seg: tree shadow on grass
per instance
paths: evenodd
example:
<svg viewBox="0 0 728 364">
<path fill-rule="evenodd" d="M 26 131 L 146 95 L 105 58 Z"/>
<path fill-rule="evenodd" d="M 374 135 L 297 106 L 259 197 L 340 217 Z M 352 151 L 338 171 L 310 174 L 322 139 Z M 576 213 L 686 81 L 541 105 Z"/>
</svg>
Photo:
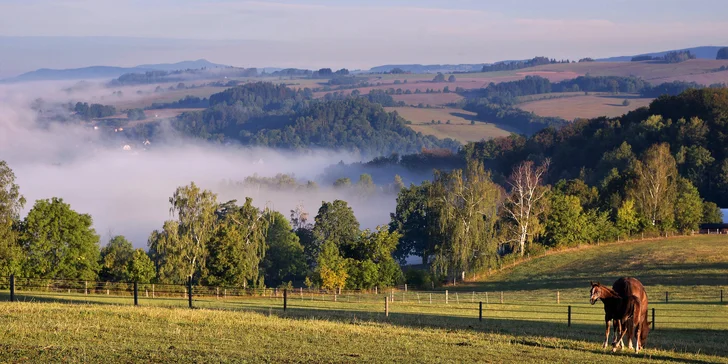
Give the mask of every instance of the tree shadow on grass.
<svg viewBox="0 0 728 364">
<path fill-rule="evenodd" d="M 422 313 L 409 313 L 393 312 L 386 318 L 383 313 L 337 310 L 324 311 L 305 307 L 290 307 L 286 312 L 281 309 L 270 309 L 252 310 L 266 314 L 293 319 L 319 319 L 357 325 L 368 321 L 386 323 L 399 326 L 413 328 L 444 329 L 451 333 L 457 330 L 466 330 L 484 333 L 513 335 L 517 337 L 516 343 L 527 345 L 558 349 L 567 349 L 591 352 L 596 354 L 625 355 L 640 357 L 648 356 L 652 359 L 689 363 L 706 363 L 706 361 L 677 358 L 665 355 L 655 355 L 650 349 L 723 356 L 728 355 L 728 347 L 724 347 L 728 339 L 728 330 L 718 330 L 658 329 L 649 333 L 646 350 L 637 355 L 625 349 L 615 354 L 611 354 L 611 347 L 601 349 L 604 338 L 604 326 L 600 324 L 574 324 L 570 327 L 563 323 L 510 319 L 486 318 L 480 322 L 476 316 L 472 318 Z M 593 341 L 599 349 L 592 349 L 565 346 L 561 343 L 540 339 L 544 337 L 578 341 Z"/>
<path fill-rule="evenodd" d="M 288 310 L 283 310 L 281 301 L 262 302 L 250 300 L 217 301 L 213 299 L 201 299 L 193 302 L 197 309 L 256 312 L 265 315 L 298 320 L 316 319 L 355 325 L 359 325 L 369 322 L 386 323 L 402 327 L 447 330 L 447 333 L 455 333 L 459 330 L 495 334 L 515 335 L 517 344 L 557 349 L 567 349 L 609 355 L 616 355 L 600 348 L 604 338 L 604 324 L 572 323 L 571 328 L 564 323 L 515 319 L 491 318 L 486 316 L 482 322 L 478 320 L 476 308 L 454 311 L 471 317 L 418 312 L 397 312 L 402 306 L 392 305 L 389 318 L 382 312 L 375 312 L 354 303 L 340 302 L 343 308 L 299 306 L 289 300 Z M 728 330 L 659 328 L 650 332 L 645 351 L 640 354 L 635 354 L 625 350 L 616 354 L 638 357 L 648 356 L 652 359 L 690 363 L 704 363 L 704 361 L 671 357 L 663 354 L 655 355 L 649 351 L 654 348 L 682 353 L 700 353 L 710 355 L 728 356 Z M 18 302 L 25 302 L 128 306 L 134 304 L 131 298 L 129 303 L 97 300 L 84 300 L 77 297 L 39 296 L 16 294 Z M 594 342 L 594 349 L 556 342 L 547 338 L 555 338 L 580 342 Z M 158 304 L 161 300 L 175 301 L 176 305 L 163 305 L 153 304 L 154 308 L 185 308 L 179 304 L 183 302 L 180 298 L 155 298 Z M 0 302 L 9 300 L 9 292 L 0 292 Z M 145 299 L 139 303 L 146 307 L 153 306 Z"/>
</svg>

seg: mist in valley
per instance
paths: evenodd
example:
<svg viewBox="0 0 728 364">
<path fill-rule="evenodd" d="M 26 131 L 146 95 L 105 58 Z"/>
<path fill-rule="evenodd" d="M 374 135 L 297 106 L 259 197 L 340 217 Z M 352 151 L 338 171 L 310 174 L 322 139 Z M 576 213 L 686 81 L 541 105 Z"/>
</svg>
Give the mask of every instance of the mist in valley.
<svg viewBox="0 0 728 364">
<path fill-rule="evenodd" d="M 91 127 L 78 122 L 39 123 L 39 113 L 30 106 L 38 98 L 58 103 L 77 102 L 76 95 L 69 95 L 63 91 L 69 84 L 55 82 L 1 86 L 0 91 L 0 160 L 5 160 L 16 175 L 16 181 L 27 202 L 20 216 L 24 217 L 38 199 L 60 197 L 77 212 L 90 214 L 102 246 L 114 235 L 124 235 L 137 247 L 146 247 L 148 235 L 155 229 L 161 229 L 163 222 L 171 217 L 169 199 L 176 188 L 193 182 L 218 194 L 218 203 L 236 199 L 240 205 L 250 196 L 258 208 L 268 207 L 289 216 L 291 210 L 302 204 L 311 222 L 322 202 L 343 199 L 351 205 L 363 228 L 372 228 L 389 222 L 389 214 L 396 207 L 396 194 L 375 178 L 377 190 L 364 196 L 355 188 L 335 190 L 330 183 L 331 176 L 325 176 L 328 167 L 341 162 L 352 163 L 368 159 L 356 154 L 323 150 L 300 152 L 213 144 L 185 138 L 173 132 L 169 126 L 163 129 L 163 141 L 145 146 L 138 140 L 130 151 L 122 149 L 123 142 L 111 139 Z M 317 189 L 277 190 L 239 185 L 247 176 L 272 177 L 281 173 L 294 176 L 300 185 L 312 180 L 318 183 Z M 84 92 L 85 96 L 92 96 L 93 92 L 111 92 L 100 87 L 95 87 Z M 44 113 L 69 113 L 61 107 L 49 107 Z"/>
</svg>

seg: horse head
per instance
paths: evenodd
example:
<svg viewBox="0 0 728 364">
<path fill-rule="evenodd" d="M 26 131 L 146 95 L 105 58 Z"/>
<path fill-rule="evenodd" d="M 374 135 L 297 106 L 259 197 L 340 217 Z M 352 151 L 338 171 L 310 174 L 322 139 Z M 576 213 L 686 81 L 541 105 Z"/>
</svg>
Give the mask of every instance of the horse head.
<svg viewBox="0 0 728 364">
<path fill-rule="evenodd" d="M 603 293 L 603 289 L 600 283 L 596 282 L 590 281 L 591 286 L 590 295 L 590 302 L 593 306 L 597 301 L 597 300 L 603 297 L 602 295 Z"/>
</svg>

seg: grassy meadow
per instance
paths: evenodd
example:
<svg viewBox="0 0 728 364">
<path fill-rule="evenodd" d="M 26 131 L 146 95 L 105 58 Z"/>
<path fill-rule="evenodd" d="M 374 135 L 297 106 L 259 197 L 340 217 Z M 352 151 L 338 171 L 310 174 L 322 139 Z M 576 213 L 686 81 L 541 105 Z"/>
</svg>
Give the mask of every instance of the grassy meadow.
<svg viewBox="0 0 728 364">
<path fill-rule="evenodd" d="M 728 286 L 728 237 L 713 235 L 615 243 L 571 249 L 528 260 L 478 279 L 433 291 L 391 290 L 375 293 L 314 294 L 304 289 L 289 292 L 287 310 L 283 311 L 282 292 L 276 298 L 271 289 L 259 296 L 231 297 L 221 291 L 194 292 L 194 309 L 187 309 L 182 287 L 156 287 L 168 296 L 150 298 L 148 285 L 140 287 L 139 307 L 133 307 L 130 292 L 84 294 L 84 289 L 50 292 L 25 289 L 19 281 L 18 302 L 10 303 L 6 291 L 0 292 L 0 361 L 166 362 L 171 361 L 263 362 L 603 362 L 728 362 L 728 305 L 720 303 L 719 290 Z M 615 353 L 600 348 L 604 338 L 603 307 L 588 304 L 589 280 L 598 280 L 608 285 L 621 275 L 635 276 L 646 285 L 651 308 L 655 308 L 655 330 L 650 332 L 645 350 L 637 355 L 626 350 Z M 388 317 L 384 315 L 384 296 L 393 296 Z M 479 302 L 483 302 L 483 321 L 478 320 Z M 571 327 L 567 325 L 568 306 L 572 311 Z M 664 291 L 670 291 L 669 303 L 664 303 Z"/>
</svg>

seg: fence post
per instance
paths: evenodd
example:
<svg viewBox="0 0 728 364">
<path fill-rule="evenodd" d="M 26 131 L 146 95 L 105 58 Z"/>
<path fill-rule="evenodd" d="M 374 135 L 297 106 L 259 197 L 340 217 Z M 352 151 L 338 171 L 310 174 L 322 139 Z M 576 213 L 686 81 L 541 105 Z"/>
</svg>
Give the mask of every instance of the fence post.
<svg viewBox="0 0 728 364">
<path fill-rule="evenodd" d="M 430 293 L 429 296 L 429 303 L 432 304 L 432 293 Z"/>
<path fill-rule="evenodd" d="M 385 317 L 388 317 L 389 315 L 389 297 L 385 296 Z"/>
<path fill-rule="evenodd" d="M 501 291 L 500 294 L 500 303 L 503 304 L 503 291 Z"/>
<path fill-rule="evenodd" d="M 560 304 L 560 291 L 557 290 L 557 304 Z"/>
<path fill-rule="evenodd" d="M 653 306 L 652 311 L 652 315 L 651 319 L 652 329 L 654 332 L 655 326 L 655 309 Z"/>
<path fill-rule="evenodd" d="M 134 306 L 138 306 L 138 283 L 135 281 L 133 284 Z"/>
<path fill-rule="evenodd" d="M 479 321 L 482 321 L 483 315 L 483 305 L 482 301 L 480 302 L 479 303 Z"/>
<path fill-rule="evenodd" d="M 571 327 L 571 314 L 572 310 L 571 309 L 571 305 L 569 305 L 568 308 L 568 327 Z"/>
<path fill-rule="evenodd" d="M 668 303 L 669 292 L 667 290 L 665 293 L 665 303 Z"/>
<path fill-rule="evenodd" d="M 721 289 L 720 292 L 720 303 L 723 303 L 723 289 Z"/>
<path fill-rule="evenodd" d="M 475 294 L 474 290 L 472 293 L 471 302 L 474 302 Z"/>
<path fill-rule="evenodd" d="M 284 289 L 283 296 L 283 310 L 286 311 L 287 307 L 287 289 Z"/>
<path fill-rule="evenodd" d="M 192 283 L 192 277 L 189 277 L 188 280 L 188 300 L 189 308 L 193 308 L 193 302 Z"/>
<path fill-rule="evenodd" d="M 16 275 L 12 274 L 10 276 L 10 300 L 11 302 L 15 302 L 15 276 Z"/>
<path fill-rule="evenodd" d="M 87 281 L 83 282 L 85 283 L 85 295 L 88 295 L 88 283 Z"/>
<path fill-rule="evenodd" d="M 155 298 L 155 286 L 156 285 L 152 284 L 152 298 Z"/>
<path fill-rule="evenodd" d="M 447 289 L 445 292 L 445 304 L 448 304 L 449 298 L 449 294 Z"/>
<path fill-rule="evenodd" d="M 378 286 L 375 286 L 375 295 L 378 295 Z"/>
<path fill-rule="evenodd" d="M 404 283 L 404 291 L 407 292 L 407 288 L 408 288 L 406 283 L 405 285 Z"/>
<path fill-rule="evenodd" d="M 486 304 L 489 304 L 488 292 L 486 290 L 485 294 L 486 300 Z"/>
</svg>

